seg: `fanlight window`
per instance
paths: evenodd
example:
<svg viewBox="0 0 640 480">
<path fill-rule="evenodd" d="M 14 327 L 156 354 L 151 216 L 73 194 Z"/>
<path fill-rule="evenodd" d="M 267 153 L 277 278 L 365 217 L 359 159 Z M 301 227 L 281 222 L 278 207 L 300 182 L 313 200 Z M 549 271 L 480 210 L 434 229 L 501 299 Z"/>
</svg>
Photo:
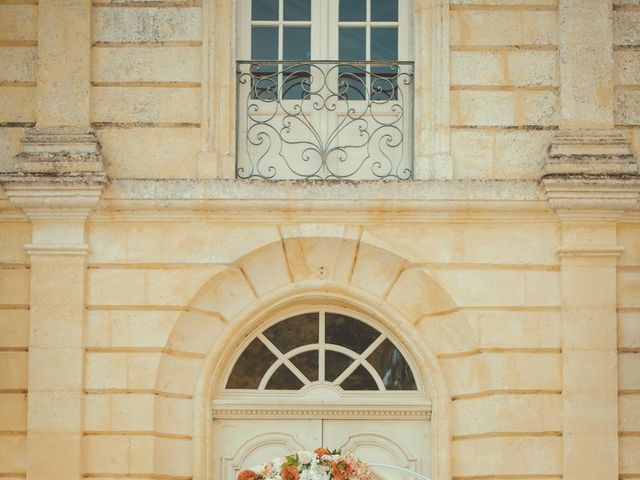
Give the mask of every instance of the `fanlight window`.
<svg viewBox="0 0 640 480">
<path fill-rule="evenodd" d="M 307 385 L 322 383 L 337 386 L 348 391 L 361 391 L 384 390 L 405 391 L 417 390 L 416 381 L 408 363 L 400 351 L 388 337 L 368 324 L 344 314 L 324 310 L 294 316 L 279 322 L 258 334 L 243 351 L 233 367 L 226 384 L 226 389 L 277 390 L 298 390 Z"/>
</svg>

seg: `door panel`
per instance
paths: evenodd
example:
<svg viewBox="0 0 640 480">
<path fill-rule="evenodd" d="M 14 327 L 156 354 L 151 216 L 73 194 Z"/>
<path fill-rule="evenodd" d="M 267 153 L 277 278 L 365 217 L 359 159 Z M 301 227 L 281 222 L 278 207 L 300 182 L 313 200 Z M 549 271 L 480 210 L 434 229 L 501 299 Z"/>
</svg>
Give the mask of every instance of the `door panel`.
<svg viewBox="0 0 640 480">
<path fill-rule="evenodd" d="M 213 476 L 214 480 L 235 480 L 239 471 L 265 463 L 277 457 L 282 457 L 299 450 L 313 450 L 322 444 L 322 420 L 292 420 L 284 419 L 264 420 L 227 419 L 213 421 L 213 447 L 214 455 Z"/>
<path fill-rule="evenodd" d="M 214 459 L 213 480 L 235 480 L 239 471 L 300 450 L 313 450 L 321 446 L 353 453 L 362 460 L 371 464 L 381 464 L 389 467 L 372 467 L 375 478 L 387 480 L 416 480 L 409 475 L 396 471 L 391 467 L 399 467 L 429 476 L 429 422 L 419 420 L 380 420 L 376 419 L 342 420 L 321 420 L 261 419 L 257 420 L 235 419 L 214 420 L 213 437 Z"/>
</svg>

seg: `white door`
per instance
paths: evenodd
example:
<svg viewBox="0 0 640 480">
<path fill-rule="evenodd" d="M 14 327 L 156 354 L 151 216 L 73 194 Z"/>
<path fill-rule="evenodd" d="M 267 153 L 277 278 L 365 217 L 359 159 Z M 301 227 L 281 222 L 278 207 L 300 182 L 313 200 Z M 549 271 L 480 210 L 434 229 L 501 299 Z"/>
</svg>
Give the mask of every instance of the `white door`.
<svg viewBox="0 0 640 480">
<path fill-rule="evenodd" d="M 313 419 L 309 420 L 291 419 L 222 419 L 214 420 L 213 437 L 214 459 L 213 480 L 235 480 L 238 472 L 300 450 L 312 451 L 322 445 L 330 449 L 340 449 L 343 453 L 352 452 L 360 459 L 372 465 L 371 469 L 375 476 L 380 479 L 409 480 L 410 476 L 392 468 L 398 467 L 428 476 L 429 468 L 429 426 L 427 420 L 368 419 L 356 420 L 334 419 Z"/>
</svg>

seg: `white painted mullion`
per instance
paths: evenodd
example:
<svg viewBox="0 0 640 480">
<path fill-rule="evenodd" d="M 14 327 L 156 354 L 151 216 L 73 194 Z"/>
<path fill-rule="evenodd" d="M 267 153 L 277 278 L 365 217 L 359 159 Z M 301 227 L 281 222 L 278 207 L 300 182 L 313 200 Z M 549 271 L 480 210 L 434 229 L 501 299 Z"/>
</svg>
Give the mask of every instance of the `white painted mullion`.
<svg viewBox="0 0 640 480">
<path fill-rule="evenodd" d="M 278 60 L 283 61 L 283 52 L 284 48 L 283 41 L 283 20 L 284 0 L 279 0 L 278 11 Z M 278 84 L 277 95 L 280 100 L 282 100 L 283 87 L 283 83 L 284 77 L 282 71 L 282 65 L 278 65 Z"/>
<path fill-rule="evenodd" d="M 325 311 L 321 310 L 319 313 L 319 346 L 318 350 L 319 360 L 319 381 L 324 383 L 325 379 Z"/>
<path fill-rule="evenodd" d="M 264 389 L 269 380 L 277 368 L 282 364 L 286 365 L 303 384 L 304 385 L 311 383 L 307 377 L 272 343 L 262 332 L 257 336 L 262 342 L 277 358 L 276 362 L 271 366 L 260 382 L 259 389 Z"/>
<path fill-rule="evenodd" d="M 371 61 L 371 0 L 366 0 L 366 18 L 365 16 L 366 24 L 366 39 L 365 56 L 367 61 Z M 371 69 L 370 65 L 366 65 L 366 70 L 368 73 L 365 78 L 366 92 L 369 92 L 369 96 L 372 96 L 370 91 L 371 87 Z M 365 101 L 368 101 L 368 98 L 365 98 Z"/>
</svg>

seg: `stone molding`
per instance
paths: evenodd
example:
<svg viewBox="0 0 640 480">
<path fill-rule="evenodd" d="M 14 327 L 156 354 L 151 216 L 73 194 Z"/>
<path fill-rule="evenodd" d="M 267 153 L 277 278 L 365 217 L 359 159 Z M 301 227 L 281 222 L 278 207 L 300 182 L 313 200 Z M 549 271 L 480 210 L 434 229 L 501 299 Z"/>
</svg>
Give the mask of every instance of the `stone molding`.
<svg viewBox="0 0 640 480">
<path fill-rule="evenodd" d="M 557 133 L 548 150 L 548 155 L 540 182 L 542 193 L 555 211 L 588 210 L 593 212 L 606 211 L 623 211 L 633 209 L 637 205 L 640 189 L 640 178 L 637 159 L 633 155 L 628 141 L 623 133 L 615 130 L 565 130 Z"/>
<path fill-rule="evenodd" d="M 363 419 L 370 418 L 384 418 L 388 419 L 397 418 L 407 419 L 414 418 L 429 420 L 431 416 L 431 404 L 418 407 L 414 405 L 395 405 L 389 408 L 383 408 L 373 405 L 352 405 L 346 406 L 342 405 L 338 408 L 332 408 L 326 405 L 297 405 L 284 405 L 269 407 L 254 405 L 241 406 L 237 405 L 222 406 L 217 404 L 212 407 L 212 415 L 214 419 L 229 418 L 247 418 L 251 419 L 262 418 L 301 418 L 305 419 L 312 418 L 333 418 L 337 419 L 344 418 L 348 419 L 353 418 Z"/>
</svg>

